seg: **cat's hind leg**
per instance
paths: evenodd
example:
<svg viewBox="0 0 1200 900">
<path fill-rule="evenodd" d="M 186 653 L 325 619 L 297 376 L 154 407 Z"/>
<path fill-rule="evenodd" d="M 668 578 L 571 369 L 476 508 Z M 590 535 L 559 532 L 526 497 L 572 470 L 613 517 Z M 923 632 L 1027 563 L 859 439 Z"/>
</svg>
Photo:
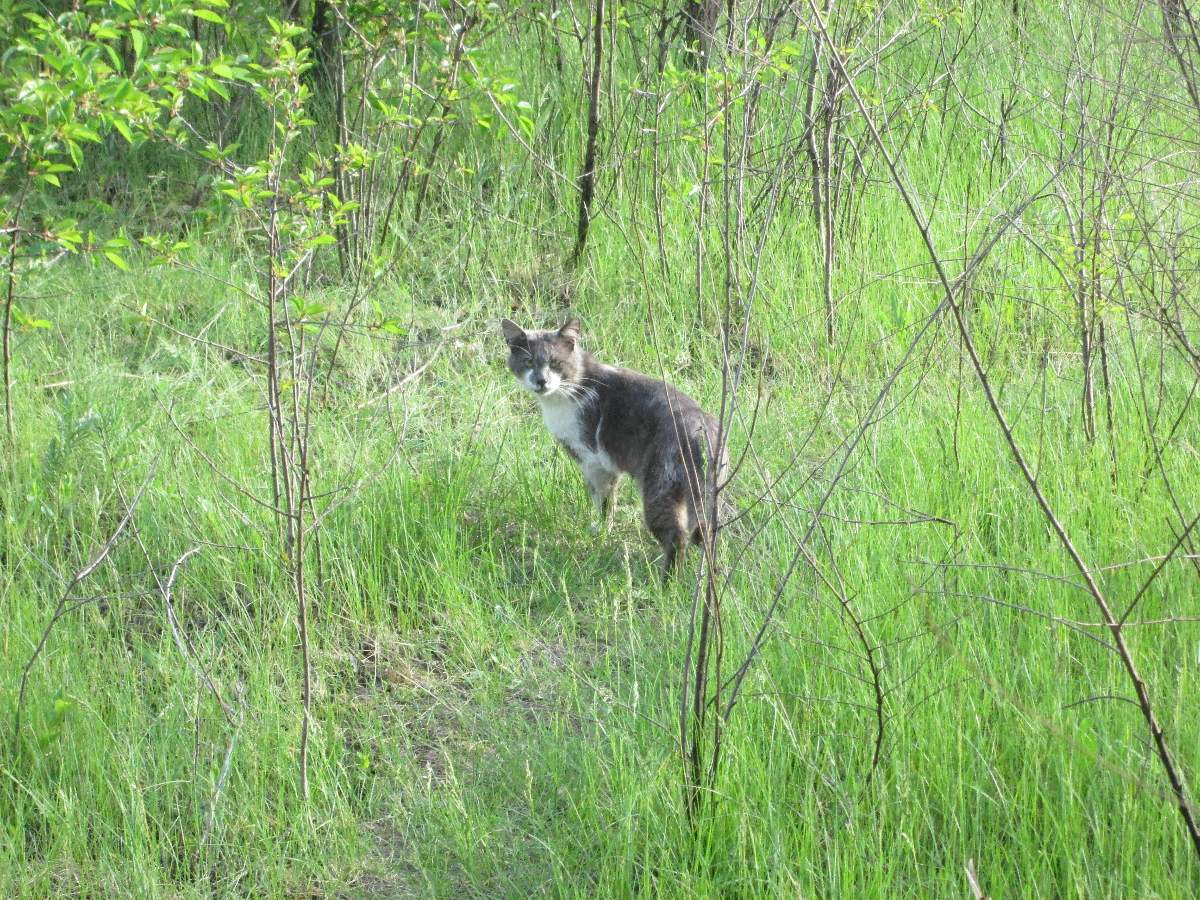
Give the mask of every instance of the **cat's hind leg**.
<svg viewBox="0 0 1200 900">
<path fill-rule="evenodd" d="M 689 505 L 679 491 L 671 491 L 644 498 L 644 516 L 647 527 L 659 543 L 663 553 L 662 562 L 662 578 L 665 583 L 678 568 L 685 557 L 690 535 L 698 527 Z"/>
</svg>

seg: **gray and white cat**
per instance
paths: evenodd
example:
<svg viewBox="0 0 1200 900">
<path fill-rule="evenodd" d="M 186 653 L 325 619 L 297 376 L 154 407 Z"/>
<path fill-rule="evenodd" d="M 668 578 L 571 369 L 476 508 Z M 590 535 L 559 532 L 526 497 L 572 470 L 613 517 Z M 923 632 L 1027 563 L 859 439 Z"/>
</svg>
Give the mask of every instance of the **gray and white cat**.
<svg viewBox="0 0 1200 900">
<path fill-rule="evenodd" d="M 645 524 L 662 547 L 664 580 L 682 558 L 689 542 L 700 542 L 702 527 L 708 527 L 713 480 L 705 477 L 705 463 L 716 456 L 719 423 L 690 397 L 664 382 L 631 370 L 602 364 L 579 347 L 580 323 L 573 318 L 557 330 L 527 331 L 506 318 L 501 325 L 510 350 L 508 366 L 521 386 L 535 394 L 547 428 L 579 464 L 601 519 L 610 522 L 614 486 L 622 473 L 632 476 L 643 499 Z M 720 484 L 728 468 L 727 454 L 721 448 L 715 482 Z"/>
</svg>

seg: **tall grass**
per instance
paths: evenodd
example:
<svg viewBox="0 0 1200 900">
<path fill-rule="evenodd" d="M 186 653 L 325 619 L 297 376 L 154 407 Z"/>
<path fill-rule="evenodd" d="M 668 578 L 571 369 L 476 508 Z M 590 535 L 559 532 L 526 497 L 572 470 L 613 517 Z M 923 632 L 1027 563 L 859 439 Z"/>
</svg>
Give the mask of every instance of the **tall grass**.
<svg viewBox="0 0 1200 900">
<path fill-rule="evenodd" d="M 361 316 L 403 319 L 406 335 L 366 330 L 350 339 L 314 438 L 321 485 L 364 484 L 324 522 L 312 621 L 314 688 L 309 803 L 296 788 L 297 648 L 289 586 L 262 535 L 270 519 L 229 484 L 266 485 L 262 397 L 249 370 L 213 345 L 260 351 L 262 323 L 235 287 L 255 276 L 236 221 L 193 217 L 185 265 L 164 269 L 132 256 L 130 273 L 69 259 L 21 285 L 55 328 L 18 335 L 17 450 L 0 461 L 0 579 L 7 604 L 0 628 L 0 892 L 9 895 L 689 896 L 965 896 L 968 860 L 991 896 L 1195 896 L 1200 870 L 1146 743 L 1145 725 L 1124 694 L 1120 661 L 1070 622 L 1095 616 L 1015 470 L 949 329 L 937 328 L 899 380 L 827 505 L 814 550 L 867 625 L 885 666 L 883 756 L 871 773 L 878 718 L 860 649 L 835 597 L 811 572 L 796 577 L 730 723 L 710 814 L 691 826 L 683 814 L 676 714 L 690 593 L 687 582 L 660 589 L 632 487 L 622 486 L 614 532 L 591 534 L 585 491 L 504 368 L 496 318 L 554 319 L 563 283 L 585 321 L 585 343 L 607 361 L 662 373 L 712 407 L 721 393 L 716 281 L 698 300 L 693 283 L 698 151 L 684 140 L 664 148 L 666 277 L 654 257 L 640 156 L 603 164 L 586 265 L 570 278 L 553 261 L 570 247 L 574 196 L 494 132 L 457 130 L 448 145 L 461 167 L 424 222 L 396 239 L 395 274 L 381 282 Z M 766 395 L 753 456 L 732 499 L 747 508 L 772 472 L 792 471 L 773 500 L 731 528 L 727 546 L 763 527 L 733 567 L 728 655 L 746 652 L 752 622 L 795 550 L 795 522 L 825 490 L 835 455 L 936 300 L 918 236 L 894 191 L 875 183 L 864 192 L 858 230 L 838 253 L 838 341 L 825 345 L 817 232 L 794 190 L 762 255 L 755 380 Z M 1195 374 L 1159 347 L 1151 323 L 1110 313 L 1129 336 L 1111 348 L 1113 429 L 1089 444 L 1080 433 L 1078 361 L 1068 302 L 1047 259 L 1016 238 L 1002 242 L 977 282 L 973 326 L 1038 480 L 1108 592 L 1127 601 L 1176 537 L 1200 474 L 1195 415 L 1185 416 L 1163 458 L 1170 482 L 1151 472 L 1143 386 L 1152 381 L 1165 421 L 1187 403 Z M 1184 771 L 1200 771 L 1195 567 L 1177 559 L 1158 576 L 1134 617 L 1128 633 Z M 947 255 L 968 248 L 963 210 L 979 210 L 992 133 L 949 99 L 903 153 L 906 176 L 922 195 L 938 194 L 931 227 Z M 190 547 L 172 599 L 197 662 L 239 714 L 227 716 L 181 651 L 138 543 L 119 540 L 32 665 L 22 732 L 8 727 L 22 670 L 71 577 L 105 542 L 157 459 L 133 522 L 160 576 Z M 1061 91 L 1057 16 L 1026 26 L 1019 56 L 997 11 L 960 86 L 982 103 L 1000 82 Z M 498 58 L 539 106 L 538 126 L 562 171 L 577 172 L 582 151 L 582 89 L 525 48 Z M 1052 157 L 1057 134 L 1038 110 L 1013 124 L 1017 150 Z M 881 81 L 939 61 L 935 30 L 886 60 Z M 444 343 L 429 370 L 384 403 L 375 398 Z M 1143 148 L 1195 147 L 1175 120 Z M 685 134 L 702 103 L 690 96 L 671 108 Z M 315 289 L 337 309 L 353 288 L 328 281 Z M 706 252 L 718 260 L 721 234 L 712 223 Z M 1007 203 L 1033 182 L 1021 179 L 1000 192 Z"/>
</svg>

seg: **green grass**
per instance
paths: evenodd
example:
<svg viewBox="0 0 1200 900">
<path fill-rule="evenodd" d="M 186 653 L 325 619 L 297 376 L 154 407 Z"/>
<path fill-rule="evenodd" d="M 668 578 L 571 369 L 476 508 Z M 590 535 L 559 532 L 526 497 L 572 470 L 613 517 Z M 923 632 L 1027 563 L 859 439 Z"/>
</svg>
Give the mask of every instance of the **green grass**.
<svg viewBox="0 0 1200 900">
<path fill-rule="evenodd" d="M 133 255 L 129 274 L 72 258 L 21 283 L 53 330 L 18 334 L 15 450 L 0 461 L 0 894 L 89 896 L 966 896 L 968 859 L 992 897 L 1195 896 L 1200 871 L 1133 704 L 1089 698 L 1130 692 L 1117 657 L 1077 631 L 1012 607 L 1094 623 L 1098 617 L 1074 574 L 1023 482 L 945 323 L 929 335 L 833 492 L 811 550 L 847 593 L 881 655 L 887 716 L 881 765 L 871 773 L 876 721 L 860 648 L 833 594 L 801 568 L 731 721 L 710 810 L 693 831 L 683 813 L 677 715 L 689 585 L 656 586 L 654 549 L 625 484 L 613 533 L 595 537 L 581 480 L 507 373 L 495 321 L 504 314 L 542 323 L 558 316 L 551 289 L 569 281 L 589 346 L 607 360 L 665 374 L 712 407 L 721 393 L 714 319 L 721 292 L 717 267 L 698 323 L 693 278 L 696 153 L 681 143 L 666 159 L 668 279 L 660 274 L 652 237 L 628 239 L 648 221 L 646 186 L 625 170 L 595 225 L 587 267 L 568 277 L 554 263 L 570 232 L 569 188 L 550 197 L 534 168 L 514 163 L 489 200 L 456 219 L 452 205 L 397 241 L 398 272 L 371 294 L 373 308 L 409 323 L 409 336 L 352 336 L 314 430 L 317 488 L 362 483 L 331 511 L 320 532 L 321 578 L 313 593 L 314 724 L 309 802 L 298 796 L 299 663 L 292 597 L 267 515 L 213 470 L 264 497 L 269 490 L 261 385 L 252 371 L 151 321 L 253 353 L 263 346 L 260 312 L 228 284 L 254 281 L 252 258 L 230 220 L 193 221 L 188 268 L 155 268 Z M 836 466 L 839 451 L 935 302 L 919 241 L 894 191 L 876 184 L 865 193 L 861 232 L 838 260 L 839 346 L 823 345 L 816 235 L 795 197 L 765 251 L 753 339 L 772 355 L 759 374 L 768 401 L 736 496 L 743 505 L 799 451 L 778 492 L 788 500 L 733 566 L 726 608 L 728 659 L 738 659 Z M 1193 386 L 1187 366 L 1159 353 L 1157 331 L 1110 308 L 1113 428 L 1082 439 L 1072 311 L 1046 261 L 1016 240 L 1003 242 L 980 278 L 973 323 L 1001 398 L 1050 502 L 1118 608 L 1126 604 L 1180 528 L 1170 490 L 1152 470 L 1142 388 L 1164 399 L 1155 431 L 1161 441 Z M 1200 783 L 1198 624 L 1133 626 L 1127 633 L 1181 767 Z M 60 620 L 31 672 L 22 732 L 11 729 L 19 676 L 69 580 L 113 531 L 128 499 L 148 477 L 135 526 L 157 568 L 200 546 L 175 585 L 174 602 L 198 660 L 236 711 L 230 721 L 181 655 L 142 552 L 128 535 L 74 596 L 90 598 Z M 979 134 L 954 142 L 934 128 L 904 156 L 912 184 L 944 195 L 932 226 L 947 254 L 962 249 L 962 208 L 984 190 Z M 1194 615 L 1195 569 L 1179 560 L 1166 567 L 1140 605 L 1141 620 Z M 1176 433 L 1164 462 L 1185 517 L 1200 479 L 1199 431 L 1191 414 Z M 369 402 L 395 373 L 423 361 L 439 328 L 449 339 L 436 363 L 389 407 Z M 478 172 L 501 171 L 511 149 L 482 135 L 460 148 Z M 576 169 L 578 121 L 569 120 L 556 147 L 566 172 Z M 1054 143 L 1034 114 L 1019 124 L 1028 153 Z M 1011 60 L 991 50 L 970 83 L 1010 75 Z M 523 85 L 550 83 L 542 60 L 514 57 Z M 761 506 L 726 537 L 728 554 L 766 518 Z M 352 288 L 332 283 L 320 291 L 337 308 Z M 1059 83 L 1050 62 L 1027 83 Z M 916 43 L 894 66 L 933 51 Z M 228 777 L 211 805 L 232 740 Z"/>
</svg>

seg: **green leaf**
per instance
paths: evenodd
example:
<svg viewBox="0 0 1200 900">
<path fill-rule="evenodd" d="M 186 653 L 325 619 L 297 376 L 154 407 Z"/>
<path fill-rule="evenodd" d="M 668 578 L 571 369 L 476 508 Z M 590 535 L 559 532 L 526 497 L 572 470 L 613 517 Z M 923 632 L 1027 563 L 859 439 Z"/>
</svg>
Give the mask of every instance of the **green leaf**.
<svg viewBox="0 0 1200 900">
<path fill-rule="evenodd" d="M 123 271 L 129 271 L 129 266 L 120 255 L 113 251 L 104 250 L 104 255 L 110 262 Z"/>
<path fill-rule="evenodd" d="M 100 142 L 102 137 L 93 129 L 85 125 L 76 123 L 71 128 L 72 136 L 93 142 Z"/>
<path fill-rule="evenodd" d="M 45 319 L 36 319 L 31 317 L 18 307 L 15 304 L 12 308 L 12 316 L 18 327 L 28 329 L 48 329 L 52 327 L 51 322 Z"/>
<path fill-rule="evenodd" d="M 191 15 L 199 19 L 221 25 L 225 25 L 225 20 L 217 13 L 211 10 L 194 8 L 190 10 Z"/>
</svg>

